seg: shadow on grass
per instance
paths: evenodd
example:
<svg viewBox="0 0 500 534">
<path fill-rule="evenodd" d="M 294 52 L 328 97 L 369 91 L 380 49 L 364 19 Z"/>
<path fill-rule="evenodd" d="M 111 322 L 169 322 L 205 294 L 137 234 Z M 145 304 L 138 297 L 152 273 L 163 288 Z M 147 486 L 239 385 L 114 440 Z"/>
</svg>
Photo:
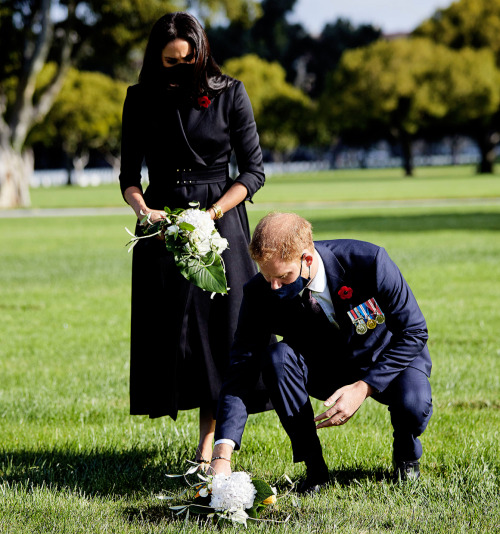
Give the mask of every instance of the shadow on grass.
<svg viewBox="0 0 500 534">
<path fill-rule="evenodd" d="M 186 457 L 180 454 L 177 459 L 161 458 L 157 451 L 140 450 L 122 451 L 88 452 L 81 453 L 54 449 L 42 451 L 0 451 L 0 480 L 9 484 L 18 484 L 39 487 L 48 487 L 58 490 L 66 488 L 82 492 L 89 496 L 100 495 L 127 495 L 138 491 L 157 492 L 164 490 L 174 490 L 182 483 L 182 479 L 167 479 L 166 474 L 183 474 L 186 469 Z"/>
<path fill-rule="evenodd" d="M 360 481 L 367 480 L 378 482 L 384 481 L 389 482 L 392 480 L 392 471 L 380 468 L 374 469 L 364 469 L 359 468 L 355 469 L 341 469 L 329 470 L 330 480 L 331 484 L 336 484 L 342 487 L 348 487 L 354 485 L 359 485 Z"/>
<path fill-rule="evenodd" d="M 378 216 L 354 217 L 335 217 L 335 210 L 332 209 L 332 218 L 309 218 L 315 233 L 331 233 L 339 230 L 381 232 L 419 232 L 443 230 L 455 230 L 459 231 L 468 230 L 479 230 L 500 231 L 500 213 L 486 213 L 482 212 L 470 213 L 423 213 L 412 215 L 398 215 L 392 216 L 386 214 Z"/>
</svg>

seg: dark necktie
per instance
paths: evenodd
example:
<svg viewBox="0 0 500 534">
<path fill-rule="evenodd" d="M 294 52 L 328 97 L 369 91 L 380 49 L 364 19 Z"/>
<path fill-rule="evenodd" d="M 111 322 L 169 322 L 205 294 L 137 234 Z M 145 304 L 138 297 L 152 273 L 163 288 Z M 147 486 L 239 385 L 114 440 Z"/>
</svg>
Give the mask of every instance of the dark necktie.
<svg viewBox="0 0 500 534">
<path fill-rule="evenodd" d="M 304 288 L 302 296 L 302 301 L 306 309 L 317 315 L 321 314 L 324 316 L 326 315 L 317 300 L 313 295 L 311 290 L 308 288 Z"/>
<path fill-rule="evenodd" d="M 315 315 L 319 321 L 326 321 L 329 325 L 333 325 L 337 329 L 339 329 L 339 325 L 332 316 L 332 321 L 328 318 L 325 312 L 309 288 L 304 288 L 302 295 L 302 301 L 305 309 L 311 314 Z"/>
</svg>

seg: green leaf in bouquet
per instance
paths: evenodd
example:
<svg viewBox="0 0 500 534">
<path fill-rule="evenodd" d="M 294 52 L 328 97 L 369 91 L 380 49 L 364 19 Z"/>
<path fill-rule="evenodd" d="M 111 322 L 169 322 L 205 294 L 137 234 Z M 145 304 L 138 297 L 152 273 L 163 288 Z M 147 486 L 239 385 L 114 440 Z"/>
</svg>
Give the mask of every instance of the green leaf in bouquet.
<svg viewBox="0 0 500 534">
<path fill-rule="evenodd" d="M 195 226 L 192 225 L 192 224 L 185 222 L 180 222 L 182 223 L 178 224 L 178 227 L 182 230 L 190 232 L 195 230 Z"/>
<path fill-rule="evenodd" d="M 165 205 L 164 210 L 167 214 L 171 214 L 172 212 L 172 211 L 167 205 L 166 207 Z"/>
<path fill-rule="evenodd" d="M 206 257 L 211 263 L 208 267 L 195 258 L 180 258 L 176 257 L 176 263 L 182 275 L 188 280 L 198 287 L 210 292 L 225 294 L 227 293 L 227 282 L 223 266 L 220 257 L 216 256 L 212 253 L 208 253 Z"/>
<path fill-rule="evenodd" d="M 259 479 L 252 479 L 252 482 L 257 491 L 254 500 L 254 506 L 255 506 L 261 503 L 270 496 L 274 495 L 274 491 L 272 490 L 271 486 L 264 481 Z"/>
<path fill-rule="evenodd" d="M 255 504 L 250 508 L 245 510 L 249 517 L 249 518 L 254 519 L 258 519 L 259 516 L 257 511 L 258 505 L 259 504 Z"/>
<path fill-rule="evenodd" d="M 146 235 L 150 235 L 155 234 L 164 229 L 164 220 L 160 220 L 156 222 L 145 227 L 143 227 L 143 233 Z"/>
<path fill-rule="evenodd" d="M 182 245 L 175 241 L 177 240 L 166 238 L 165 243 L 166 249 L 170 252 L 174 253 L 176 257 L 176 261 L 177 261 L 177 257 L 181 256 L 175 253 L 182 252 Z"/>
</svg>

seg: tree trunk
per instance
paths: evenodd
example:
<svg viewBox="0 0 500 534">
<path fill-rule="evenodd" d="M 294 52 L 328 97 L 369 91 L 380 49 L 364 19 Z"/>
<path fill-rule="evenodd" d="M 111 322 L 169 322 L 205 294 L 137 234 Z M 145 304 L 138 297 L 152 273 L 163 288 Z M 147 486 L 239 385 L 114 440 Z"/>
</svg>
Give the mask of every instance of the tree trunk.
<svg viewBox="0 0 500 534">
<path fill-rule="evenodd" d="M 84 151 L 78 155 L 74 155 L 73 159 L 74 177 L 75 178 L 74 183 L 78 184 L 82 184 L 84 182 L 83 177 L 84 170 L 87 165 L 89 161 L 89 155 L 88 151 Z M 71 186 L 71 181 L 67 184 Z"/>
<path fill-rule="evenodd" d="M 30 202 L 29 182 L 34 170 L 34 160 L 32 150 L 27 150 L 21 154 L 10 148 L 3 147 L 0 152 L 0 208 L 25 207 L 30 207 Z"/>
<path fill-rule="evenodd" d="M 113 176 L 114 178 L 118 183 L 120 171 L 121 165 L 121 156 L 117 156 L 111 152 L 109 151 L 104 154 L 104 159 L 105 157 L 106 162 L 110 164 L 113 170 Z"/>
<path fill-rule="evenodd" d="M 478 166 L 478 174 L 492 174 L 494 169 L 494 164 L 496 156 L 495 147 L 499 140 L 499 134 L 488 132 L 487 133 L 479 134 L 476 139 L 481 155 L 481 160 Z"/>
<path fill-rule="evenodd" d="M 409 177 L 413 177 L 413 171 L 414 167 L 413 163 L 412 146 L 411 139 L 409 135 L 405 132 L 401 131 L 400 135 L 400 139 L 402 152 L 403 164 L 403 168 L 405 172 L 405 176 Z"/>
</svg>

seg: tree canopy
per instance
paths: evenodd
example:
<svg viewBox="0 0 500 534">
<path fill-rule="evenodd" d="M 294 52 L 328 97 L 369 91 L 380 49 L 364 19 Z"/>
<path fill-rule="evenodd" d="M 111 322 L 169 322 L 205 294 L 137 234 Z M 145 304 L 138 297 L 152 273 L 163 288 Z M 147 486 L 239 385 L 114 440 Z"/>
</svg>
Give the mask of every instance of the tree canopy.
<svg viewBox="0 0 500 534">
<path fill-rule="evenodd" d="M 308 122 L 312 122 L 313 105 L 310 99 L 300 90 L 287 83 L 285 69 L 277 62 L 268 62 L 255 55 L 252 54 L 229 60 L 222 66 L 224 72 L 240 80 L 244 83 L 253 107 L 254 113 L 258 126 L 262 147 L 278 152 L 288 152 L 297 147 L 301 141 L 301 133 L 306 132 Z"/>
<path fill-rule="evenodd" d="M 268 61 L 276 61 L 285 69 L 287 81 L 300 88 L 311 96 L 317 97 L 323 89 L 326 73 L 335 68 L 344 50 L 367 45 L 381 36 L 381 30 L 369 25 L 355 26 L 348 21 L 343 19 L 327 24 L 319 36 L 311 36 L 301 24 L 288 22 L 286 17 L 294 8 L 297 0 L 263 0 L 261 5 L 262 15 L 249 27 L 244 27 L 243 23 L 233 22 L 225 26 L 208 27 L 207 32 L 216 61 L 223 62 L 233 57 L 239 57 L 249 54 L 254 54 Z"/>
<path fill-rule="evenodd" d="M 414 38 L 389 41 L 379 41 L 367 47 L 345 52 L 337 69 L 330 78 L 320 106 L 328 123 L 334 126 L 334 130 L 346 134 L 353 132 L 362 138 L 367 134 L 382 137 L 393 137 L 402 143 L 407 175 L 412 173 L 410 146 L 411 137 L 437 126 L 441 128 L 445 125 L 450 129 L 462 126 L 470 121 L 488 121 L 500 104 L 500 76 L 491 51 L 466 49 L 456 51 L 425 38 Z"/>
<path fill-rule="evenodd" d="M 40 142 L 47 146 L 56 145 L 62 146 L 65 152 L 71 156 L 78 155 L 91 149 L 97 149 L 104 154 L 111 153 L 115 154 L 119 151 L 121 135 L 121 115 L 127 87 L 127 83 L 115 80 L 101 73 L 79 71 L 71 68 L 62 89 L 50 111 L 43 122 L 35 127 L 30 136 L 30 142 Z M 55 66 L 48 64 L 46 72 Z"/>
<path fill-rule="evenodd" d="M 414 30 L 414 35 L 428 37 L 436 42 L 444 44 L 452 48 L 457 49 L 468 47 L 476 49 L 487 48 L 494 52 L 498 63 L 500 63 L 500 0 L 459 0 L 454 2 L 447 8 L 437 10 L 434 15 L 425 21 Z"/>
</svg>

